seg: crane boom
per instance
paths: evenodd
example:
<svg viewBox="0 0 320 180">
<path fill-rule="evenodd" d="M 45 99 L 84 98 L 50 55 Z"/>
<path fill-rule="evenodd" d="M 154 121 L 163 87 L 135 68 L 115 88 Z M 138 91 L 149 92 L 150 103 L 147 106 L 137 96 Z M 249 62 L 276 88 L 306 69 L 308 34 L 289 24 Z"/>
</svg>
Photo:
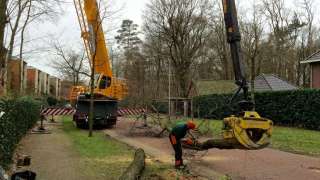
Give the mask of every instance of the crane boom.
<svg viewBox="0 0 320 180">
<path fill-rule="evenodd" d="M 106 42 L 102 25 L 102 20 L 100 16 L 100 8 L 98 5 L 96 0 L 74 0 L 74 3 L 81 31 L 81 36 L 83 40 L 85 49 L 90 63 L 90 66 L 93 67 L 95 75 L 95 85 L 94 94 L 102 95 L 102 96 L 114 98 L 120 100 L 124 98 L 127 94 L 127 86 L 125 80 L 113 77 L 109 54 Z M 84 87 L 79 86 L 72 89 L 75 89 L 71 91 L 70 100 L 76 100 L 77 95 L 86 91 Z"/>
<path fill-rule="evenodd" d="M 230 46 L 231 54 L 235 76 L 236 83 L 239 87 L 239 91 L 238 92 L 242 89 L 244 94 L 244 98 L 247 102 L 248 98 L 248 86 L 246 78 L 245 69 L 244 65 L 242 52 L 241 47 L 241 36 L 238 23 L 237 12 L 235 2 L 235 0 L 223 0 L 223 5 L 225 24 L 226 28 L 227 40 Z"/>
<path fill-rule="evenodd" d="M 97 4 L 96 0 L 85 0 L 84 3 L 84 9 L 87 19 L 88 28 L 88 32 L 83 32 L 89 35 L 85 38 L 89 38 L 89 48 L 91 64 L 93 64 L 93 60 L 94 61 L 95 67 L 94 66 L 96 74 L 97 73 L 104 74 L 111 78 L 112 76 L 112 71 L 110 65 L 110 61 L 108 51 L 106 44 L 103 30 L 102 25 L 102 21 L 100 17 L 99 8 Z"/>
</svg>

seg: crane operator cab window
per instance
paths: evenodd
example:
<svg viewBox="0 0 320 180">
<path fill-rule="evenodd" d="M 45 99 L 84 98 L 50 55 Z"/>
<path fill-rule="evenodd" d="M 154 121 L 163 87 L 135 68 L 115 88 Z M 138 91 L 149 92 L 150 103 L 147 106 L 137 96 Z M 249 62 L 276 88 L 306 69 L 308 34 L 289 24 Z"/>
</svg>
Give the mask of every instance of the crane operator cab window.
<svg viewBox="0 0 320 180">
<path fill-rule="evenodd" d="M 99 89 L 105 89 L 111 86 L 111 77 L 106 76 L 102 76 L 100 81 L 99 84 Z"/>
</svg>

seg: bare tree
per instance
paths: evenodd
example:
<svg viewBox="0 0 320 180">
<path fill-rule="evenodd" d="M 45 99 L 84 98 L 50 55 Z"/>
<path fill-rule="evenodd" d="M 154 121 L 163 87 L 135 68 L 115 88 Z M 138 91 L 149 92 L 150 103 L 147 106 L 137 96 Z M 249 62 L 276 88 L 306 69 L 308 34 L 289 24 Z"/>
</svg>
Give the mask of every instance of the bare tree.
<svg viewBox="0 0 320 180">
<path fill-rule="evenodd" d="M 8 51 L 6 55 L 5 62 L 4 81 L 4 86 L 5 92 L 8 91 L 9 86 L 10 82 L 10 75 L 8 72 L 8 63 L 9 61 L 12 57 L 14 49 L 14 46 L 16 35 L 19 29 L 20 20 L 22 17 L 25 10 L 28 9 L 29 0 L 20 0 L 11 2 L 13 4 L 12 6 L 14 7 L 12 11 L 7 13 L 10 15 L 9 25 L 11 31 L 10 32 L 11 34 L 8 47 Z M 17 9 L 15 12 L 15 5 Z"/>
<path fill-rule="evenodd" d="M 52 65 L 53 68 L 57 70 L 64 79 L 72 81 L 74 86 L 79 86 L 77 85 L 83 84 L 86 78 L 90 77 L 89 63 L 86 58 L 85 53 L 84 51 L 79 53 L 78 53 L 73 50 L 63 48 L 59 43 L 55 43 L 57 44 L 54 44 L 55 53 L 57 57 L 54 61 Z"/>
<path fill-rule="evenodd" d="M 299 62 L 304 60 L 310 55 L 316 51 L 315 40 L 315 29 L 314 25 L 315 9 L 315 5 L 314 0 L 300 0 L 301 7 L 302 13 L 301 13 L 303 18 L 307 25 L 305 29 L 302 31 L 301 36 L 299 48 L 297 54 L 298 52 L 298 62 L 297 79 L 296 84 L 299 85 L 301 84 L 300 82 L 302 81 L 302 85 L 303 87 L 307 87 L 309 83 L 308 66 L 304 64 L 299 64 L 301 63 Z"/>
<path fill-rule="evenodd" d="M 249 16 L 253 18 L 252 19 L 244 20 L 242 18 L 242 36 L 243 34 L 242 40 L 243 50 L 244 56 L 247 61 L 247 63 L 250 68 L 250 77 L 251 95 L 253 102 L 254 100 L 254 88 L 255 90 L 254 83 L 255 78 L 257 75 L 257 66 L 256 68 L 258 58 L 261 53 L 262 47 L 261 49 L 261 44 L 263 32 L 263 24 L 261 15 L 257 4 L 254 4 L 252 10 L 253 10 L 251 15 Z M 260 65 L 261 63 L 257 64 Z"/>
<path fill-rule="evenodd" d="M 222 7 L 221 6 L 221 2 L 215 2 L 213 11 L 215 11 L 209 16 L 210 30 L 210 35 L 208 39 L 207 40 L 207 56 L 209 59 L 211 63 L 210 64 L 219 75 L 221 79 L 230 80 L 231 80 L 233 75 L 232 70 L 232 65 L 230 55 L 230 51 L 228 47 L 227 39 L 225 37 L 225 26 Z"/>
<path fill-rule="evenodd" d="M 168 90 L 168 82 L 167 77 L 168 71 L 167 58 L 167 53 L 163 51 L 165 51 L 165 47 L 160 36 L 154 36 L 146 35 L 147 37 L 145 40 L 143 47 L 143 55 L 144 55 L 147 67 L 146 68 L 146 81 L 146 88 L 149 92 L 145 94 L 151 99 L 159 99 L 163 97 L 167 94 Z"/>
<path fill-rule="evenodd" d="M 272 52 L 265 57 L 270 59 L 269 64 L 272 70 L 282 77 L 291 81 L 294 82 L 296 77 L 297 64 L 295 49 L 296 44 L 298 39 L 298 35 L 301 29 L 305 24 L 301 22 L 300 18 L 297 13 L 290 10 L 287 6 L 284 0 L 262 0 L 263 3 L 265 15 L 270 26 L 271 32 L 269 35 L 270 48 L 272 48 Z"/>
<path fill-rule="evenodd" d="M 37 20 L 47 15 L 47 17 L 56 15 L 56 11 L 52 6 L 54 3 L 56 8 L 58 3 L 59 5 L 60 0 L 9 0 L 7 5 L 6 12 L 8 18 L 9 30 L 8 34 L 10 35 L 8 42 L 7 52 L 5 58 L 3 67 L 4 67 L 3 77 L 4 85 L 3 89 L 5 90 L 5 94 L 8 89 L 8 85 L 10 84 L 10 79 L 8 71 L 8 62 L 12 57 L 16 47 L 15 46 L 18 33 L 20 35 L 19 56 L 22 59 L 24 43 L 24 34 L 28 24 L 33 21 Z M 23 83 L 21 82 L 20 92 L 24 91 L 23 90 Z"/>
<path fill-rule="evenodd" d="M 179 87 L 179 91 L 178 94 L 182 97 L 187 97 L 190 82 L 192 75 L 190 69 L 191 65 L 202 55 L 202 49 L 204 46 L 207 35 L 208 22 L 207 18 L 212 9 L 210 7 L 211 5 L 208 0 L 186 0 L 182 1 L 176 0 L 153 0 L 147 5 L 147 9 L 145 15 L 145 30 L 149 34 L 160 34 L 163 39 L 163 42 L 168 50 L 168 55 L 169 57 L 175 72 L 175 77 Z"/>
<path fill-rule="evenodd" d="M 6 13 L 7 9 L 7 4 L 8 0 L 2 0 L 0 3 L 0 44 L 1 42 L 0 47 L 0 86 L 3 91 L 4 87 L 3 89 L 4 84 L 3 73 L 5 66 L 5 57 L 6 51 L 4 39 L 5 33 L 5 29 L 7 22 L 7 17 Z"/>
</svg>

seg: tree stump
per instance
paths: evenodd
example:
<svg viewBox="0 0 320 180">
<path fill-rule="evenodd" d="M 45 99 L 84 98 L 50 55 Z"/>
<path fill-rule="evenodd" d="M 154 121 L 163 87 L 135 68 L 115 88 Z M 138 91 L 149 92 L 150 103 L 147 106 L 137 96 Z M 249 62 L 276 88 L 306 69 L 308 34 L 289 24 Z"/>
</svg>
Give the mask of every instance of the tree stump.
<svg viewBox="0 0 320 180">
<path fill-rule="evenodd" d="M 122 175 L 119 179 L 120 180 L 136 180 L 140 178 L 143 171 L 145 167 L 145 153 L 143 149 L 140 149 L 136 150 L 134 159 L 132 163 L 130 165 Z"/>
</svg>

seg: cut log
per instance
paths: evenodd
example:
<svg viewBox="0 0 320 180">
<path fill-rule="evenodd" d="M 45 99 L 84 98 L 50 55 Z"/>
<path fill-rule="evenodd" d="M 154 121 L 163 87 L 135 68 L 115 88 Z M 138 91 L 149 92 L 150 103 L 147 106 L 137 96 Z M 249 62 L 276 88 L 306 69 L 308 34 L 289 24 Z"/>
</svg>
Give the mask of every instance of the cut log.
<svg viewBox="0 0 320 180">
<path fill-rule="evenodd" d="M 187 143 L 182 143 L 183 147 L 187 149 L 191 149 L 201 151 L 203 151 L 214 148 L 219 149 L 243 149 L 243 147 L 236 142 L 226 141 L 222 139 L 212 139 L 202 142 L 196 142 L 195 144 L 191 145 L 185 144 Z"/>
<path fill-rule="evenodd" d="M 136 180 L 140 178 L 143 171 L 145 167 L 145 153 L 143 149 L 140 149 L 136 150 L 134 159 L 132 163 L 130 165 L 122 175 L 119 179 L 120 180 Z"/>
</svg>

